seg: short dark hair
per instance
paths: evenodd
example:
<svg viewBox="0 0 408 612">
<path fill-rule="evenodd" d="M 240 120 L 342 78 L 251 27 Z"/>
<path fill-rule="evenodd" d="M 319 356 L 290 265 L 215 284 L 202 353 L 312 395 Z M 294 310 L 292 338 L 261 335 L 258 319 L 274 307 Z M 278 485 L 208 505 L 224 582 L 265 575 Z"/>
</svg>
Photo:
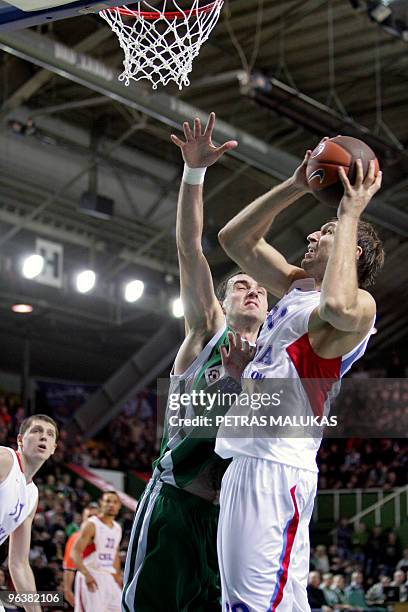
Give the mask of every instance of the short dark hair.
<svg viewBox="0 0 408 612">
<path fill-rule="evenodd" d="M 224 277 L 217 286 L 216 291 L 216 295 L 218 299 L 221 303 L 223 302 L 226 296 L 227 289 L 229 281 L 234 277 L 241 274 L 245 274 L 242 270 L 238 269 L 233 272 L 230 272 L 226 275 Z"/>
<path fill-rule="evenodd" d="M 385 253 L 382 242 L 375 228 L 372 224 L 365 221 L 359 220 L 358 227 L 357 244 L 362 248 L 362 253 L 357 262 L 358 283 L 361 288 L 365 288 L 374 284 L 376 278 L 384 263 Z"/>
<path fill-rule="evenodd" d="M 59 435 L 59 431 L 57 423 L 53 419 L 47 415 L 43 414 L 35 414 L 23 420 L 20 426 L 19 430 L 19 434 L 23 436 L 26 432 L 31 426 L 34 421 L 40 420 L 49 423 L 54 427 L 55 431 L 55 437 L 57 442 Z"/>
</svg>

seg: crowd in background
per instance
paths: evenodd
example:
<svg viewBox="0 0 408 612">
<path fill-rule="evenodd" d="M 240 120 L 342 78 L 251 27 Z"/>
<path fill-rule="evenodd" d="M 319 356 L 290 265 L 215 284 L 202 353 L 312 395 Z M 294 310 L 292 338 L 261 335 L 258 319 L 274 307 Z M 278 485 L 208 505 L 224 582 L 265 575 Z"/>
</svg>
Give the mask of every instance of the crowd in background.
<svg viewBox="0 0 408 612">
<path fill-rule="evenodd" d="M 379 525 L 369 531 L 364 523 L 357 524 L 353 530 L 346 519 L 342 518 L 333 533 L 333 544 L 329 546 L 319 545 L 312 549 L 308 585 L 308 597 L 312 610 L 320 610 L 327 612 L 336 610 L 387 611 L 387 599 L 384 587 L 395 587 L 394 596 L 396 601 L 404 602 L 408 601 L 408 548 L 402 549 L 398 535 L 392 530 L 384 531 Z"/>
</svg>

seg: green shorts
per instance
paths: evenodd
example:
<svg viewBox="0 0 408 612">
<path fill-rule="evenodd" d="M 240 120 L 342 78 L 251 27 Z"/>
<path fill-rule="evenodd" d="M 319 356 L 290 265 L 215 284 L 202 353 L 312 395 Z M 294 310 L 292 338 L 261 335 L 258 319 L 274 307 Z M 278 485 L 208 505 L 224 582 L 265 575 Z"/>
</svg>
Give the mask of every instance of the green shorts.
<svg viewBox="0 0 408 612">
<path fill-rule="evenodd" d="M 216 545 L 217 539 L 218 507 L 203 499 L 160 481 L 150 483 L 138 506 L 127 556 L 125 572 L 125 584 L 122 599 L 122 612 L 219 612 L 221 608 L 220 588 Z"/>
</svg>

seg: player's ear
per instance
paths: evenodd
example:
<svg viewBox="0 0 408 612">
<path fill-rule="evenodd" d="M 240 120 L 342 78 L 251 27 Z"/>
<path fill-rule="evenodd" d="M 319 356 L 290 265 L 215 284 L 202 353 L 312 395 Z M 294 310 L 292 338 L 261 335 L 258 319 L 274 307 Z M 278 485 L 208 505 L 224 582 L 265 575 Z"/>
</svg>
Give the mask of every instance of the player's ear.
<svg viewBox="0 0 408 612">
<path fill-rule="evenodd" d="M 17 442 L 18 448 L 22 448 L 23 444 L 23 436 L 22 434 L 18 434 L 17 437 Z"/>
<path fill-rule="evenodd" d="M 362 253 L 363 252 L 361 247 L 359 246 L 357 246 L 356 251 L 356 258 L 357 260 L 361 257 Z"/>
</svg>

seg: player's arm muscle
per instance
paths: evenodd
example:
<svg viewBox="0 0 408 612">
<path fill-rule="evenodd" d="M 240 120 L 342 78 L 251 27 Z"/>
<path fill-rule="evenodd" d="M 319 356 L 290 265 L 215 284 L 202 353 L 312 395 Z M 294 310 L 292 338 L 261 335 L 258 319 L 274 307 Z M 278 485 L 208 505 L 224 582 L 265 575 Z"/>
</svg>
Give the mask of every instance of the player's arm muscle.
<svg viewBox="0 0 408 612">
<path fill-rule="evenodd" d="M 63 579 L 64 597 L 73 608 L 74 605 L 74 599 L 73 586 L 75 575 L 75 570 L 64 570 L 63 575 Z"/>
<path fill-rule="evenodd" d="M 7 477 L 13 465 L 13 457 L 9 450 L 4 449 L 0 449 L 0 482 L 4 481 Z"/>
<path fill-rule="evenodd" d="M 32 524 L 37 508 L 38 501 L 32 512 L 18 528 L 12 532 L 10 536 L 8 562 L 10 574 L 16 591 L 28 591 L 35 592 L 36 588 L 35 579 L 29 563 L 29 555 L 30 549 Z M 25 610 L 33 612 L 41 612 L 41 607 L 36 605 L 34 606 L 30 605 L 29 607 L 24 607 Z"/>
<path fill-rule="evenodd" d="M 83 564 L 82 554 L 86 547 L 91 544 L 95 536 L 95 528 L 94 524 L 90 521 L 86 521 L 81 527 L 80 534 L 74 543 L 72 549 L 71 553 L 71 557 L 79 571 L 85 575 L 89 572 L 88 571 L 84 563 Z"/>
<path fill-rule="evenodd" d="M 219 240 L 226 253 L 248 274 L 277 297 L 282 297 L 292 282 L 298 278 L 303 278 L 307 275 L 301 268 L 289 264 L 283 255 L 265 241 L 265 237 L 269 231 L 274 220 L 279 213 L 306 193 L 296 185 L 293 177 L 256 199 L 233 218 L 226 225 L 219 233 Z"/>
<path fill-rule="evenodd" d="M 192 185 L 182 182 L 180 190 L 177 213 L 176 234 L 180 274 L 180 287 L 187 329 L 213 335 L 223 324 L 224 320 L 222 309 L 215 294 L 211 271 L 202 249 L 203 213 L 203 185 Z"/>
<path fill-rule="evenodd" d="M 339 217 L 335 230 L 333 245 L 327 264 L 321 287 L 321 294 L 319 312 L 319 316 L 336 329 L 344 332 L 367 333 L 371 326 L 376 312 L 376 305 L 373 297 L 366 291 L 358 287 L 358 279 L 356 253 L 358 249 L 357 243 L 358 217 L 344 215 Z"/>
</svg>

